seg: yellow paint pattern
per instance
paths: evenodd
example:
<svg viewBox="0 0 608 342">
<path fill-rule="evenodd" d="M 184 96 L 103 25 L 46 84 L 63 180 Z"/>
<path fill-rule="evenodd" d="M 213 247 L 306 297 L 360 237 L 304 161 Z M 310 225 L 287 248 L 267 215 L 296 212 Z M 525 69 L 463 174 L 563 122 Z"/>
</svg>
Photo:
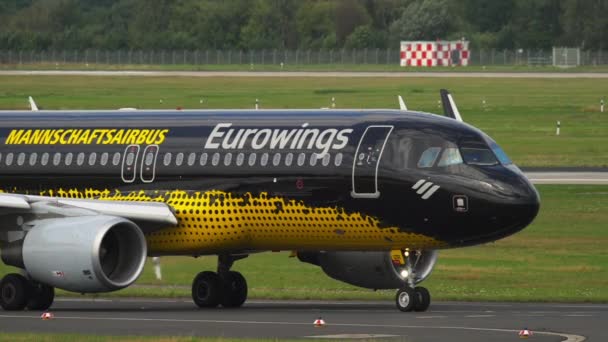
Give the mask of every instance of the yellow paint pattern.
<svg viewBox="0 0 608 342">
<path fill-rule="evenodd" d="M 268 196 L 268 193 L 236 195 L 222 191 L 188 192 L 179 190 L 165 191 L 133 191 L 126 193 L 118 191 L 88 189 L 83 191 L 75 189 L 65 190 L 45 190 L 41 195 L 56 197 L 124 201 L 148 201 L 165 202 L 173 208 L 178 221 L 178 226 L 162 229 L 146 235 L 150 253 L 159 254 L 185 254 L 189 255 L 214 254 L 227 251 L 250 250 L 352 250 L 431 249 L 446 247 L 446 243 L 421 234 L 402 232 L 396 227 L 382 227 L 377 219 L 357 213 L 347 213 L 344 209 L 335 207 L 312 207 L 300 201 Z"/>
</svg>

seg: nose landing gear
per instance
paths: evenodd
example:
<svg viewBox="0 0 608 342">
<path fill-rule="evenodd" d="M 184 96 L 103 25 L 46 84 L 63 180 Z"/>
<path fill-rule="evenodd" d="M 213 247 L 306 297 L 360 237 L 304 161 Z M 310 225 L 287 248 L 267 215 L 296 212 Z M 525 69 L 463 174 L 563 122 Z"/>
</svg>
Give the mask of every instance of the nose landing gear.
<svg viewBox="0 0 608 342">
<path fill-rule="evenodd" d="M 248 291 L 246 279 L 238 272 L 229 271 L 235 261 L 246 257 L 247 255 L 240 256 L 224 255 L 218 256 L 218 272 L 205 271 L 198 274 L 194 279 L 192 285 L 192 297 L 194 302 L 198 307 L 205 308 L 216 307 L 221 304 L 224 307 L 241 307 L 246 300 Z"/>
<path fill-rule="evenodd" d="M 405 282 L 405 286 L 398 290 L 396 294 L 395 301 L 398 309 L 403 312 L 407 312 L 414 311 L 421 312 L 425 311 L 429 308 L 431 300 L 430 292 L 424 287 L 416 287 L 416 276 L 415 272 L 416 266 L 421 256 L 421 252 L 416 251 L 412 257 L 409 251 L 405 251 L 403 255 L 405 258 L 405 269 L 401 274 Z M 412 266 L 412 259 L 416 259 L 415 260 Z"/>
</svg>

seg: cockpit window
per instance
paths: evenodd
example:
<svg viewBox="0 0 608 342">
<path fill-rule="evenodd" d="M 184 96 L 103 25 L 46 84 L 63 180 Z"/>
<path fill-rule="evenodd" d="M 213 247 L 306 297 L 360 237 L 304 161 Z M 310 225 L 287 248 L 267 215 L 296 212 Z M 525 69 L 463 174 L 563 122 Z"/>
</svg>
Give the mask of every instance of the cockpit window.
<svg viewBox="0 0 608 342">
<path fill-rule="evenodd" d="M 439 161 L 437 165 L 439 167 L 444 167 L 463 163 L 463 160 L 458 149 L 456 148 L 445 148 Z"/>
<path fill-rule="evenodd" d="M 429 168 L 433 166 L 442 148 L 438 147 L 430 147 L 423 152 L 418 162 L 417 166 L 420 168 Z"/>
<path fill-rule="evenodd" d="M 492 151 L 488 149 L 482 148 L 466 148 L 462 147 L 461 151 L 464 162 L 470 165 L 495 165 L 499 163 L 496 157 Z"/>
<path fill-rule="evenodd" d="M 498 144 L 494 142 L 490 142 L 490 147 L 500 162 L 501 164 L 505 165 L 512 164 L 512 162 L 506 154 Z"/>
</svg>

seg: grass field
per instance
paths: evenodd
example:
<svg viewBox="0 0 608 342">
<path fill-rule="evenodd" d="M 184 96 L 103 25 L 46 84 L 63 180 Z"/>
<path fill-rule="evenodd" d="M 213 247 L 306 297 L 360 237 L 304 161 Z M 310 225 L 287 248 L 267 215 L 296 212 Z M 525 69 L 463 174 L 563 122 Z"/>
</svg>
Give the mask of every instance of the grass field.
<svg viewBox="0 0 608 342">
<path fill-rule="evenodd" d="M 608 220 L 608 186 L 544 186 L 538 186 L 542 199 L 542 207 L 539 216 L 531 226 L 520 233 L 498 242 L 475 247 L 442 251 L 434 272 L 425 283 L 437 300 L 450 300 L 608 302 L 608 230 L 605 225 Z M 318 267 L 300 262 L 286 253 L 261 253 L 237 262 L 234 268 L 246 275 L 250 288 L 250 298 L 349 299 L 380 299 L 393 300 L 393 291 L 373 291 L 358 288 L 330 279 Z M 203 257 L 196 259 L 185 257 L 166 257 L 162 259 L 163 282 L 154 278 L 153 270 L 149 264 L 135 286 L 112 294 L 119 296 L 134 296 L 189 297 L 191 280 L 199 271 L 215 269 L 215 257 Z M 0 273 L 7 273 L 10 269 L 0 265 Z"/>
<path fill-rule="evenodd" d="M 473 66 L 463 67 L 439 67 L 429 68 L 409 67 L 405 68 L 395 64 L 287 64 L 282 67 L 278 64 L 154 64 L 108 64 L 58 63 L 26 63 L 24 64 L 0 64 L 0 70 L 127 70 L 131 71 L 136 70 L 185 71 L 290 71 L 343 71 L 366 72 L 483 72 L 554 72 L 573 73 L 577 72 L 590 73 L 603 73 L 608 72 L 608 65 L 586 66 L 563 68 L 551 66 L 508 65 Z"/>
<path fill-rule="evenodd" d="M 451 89 L 465 120 L 485 131 L 497 140 L 519 166 L 608 166 L 607 140 L 608 134 L 608 112 L 600 114 L 599 99 L 608 97 L 608 79 L 509 79 L 459 78 L 438 79 L 428 78 L 377 78 L 373 79 L 323 78 L 194 78 L 112 77 L 0 76 L 0 109 L 27 109 L 27 96 L 34 96 L 39 106 L 48 109 L 115 109 L 121 107 L 154 108 L 252 108 L 257 97 L 263 108 L 316 108 L 329 106 L 333 96 L 338 108 L 397 108 L 397 94 L 403 95 L 410 109 L 440 113 L 438 89 L 443 88 Z M 555 136 L 556 121 L 561 121 L 561 136 Z"/>
</svg>

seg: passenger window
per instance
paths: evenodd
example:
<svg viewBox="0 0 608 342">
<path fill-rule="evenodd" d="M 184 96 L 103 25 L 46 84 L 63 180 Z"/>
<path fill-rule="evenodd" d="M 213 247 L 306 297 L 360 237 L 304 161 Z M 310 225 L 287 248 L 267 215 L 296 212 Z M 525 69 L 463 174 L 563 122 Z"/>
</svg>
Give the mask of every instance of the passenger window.
<svg viewBox="0 0 608 342">
<path fill-rule="evenodd" d="M 146 166 L 151 166 L 153 163 L 155 155 L 156 154 L 152 152 L 148 152 L 146 155 L 144 162 Z"/>
<path fill-rule="evenodd" d="M 298 157 L 298 158 L 297 162 L 298 166 L 303 166 L 305 162 L 306 158 L 306 157 L 305 153 L 300 153 Z"/>
<path fill-rule="evenodd" d="M 334 165 L 336 166 L 340 166 L 342 162 L 343 158 L 343 154 L 341 153 L 337 153 L 335 158 L 334 161 Z"/>
<path fill-rule="evenodd" d="M 457 148 L 445 148 L 439 161 L 437 165 L 438 167 L 442 167 L 459 164 L 463 163 L 463 161 L 459 151 Z"/>
<path fill-rule="evenodd" d="M 261 158 L 261 166 L 266 166 L 268 162 L 269 157 L 268 153 L 264 153 Z"/>
<path fill-rule="evenodd" d="M 18 155 L 17 164 L 17 165 L 22 166 L 24 164 L 25 160 L 25 153 L 21 153 Z"/>
<path fill-rule="evenodd" d="M 61 154 L 57 152 L 57 153 L 54 154 L 53 159 L 53 164 L 54 166 L 58 166 L 60 164 L 61 160 Z"/>
<path fill-rule="evenodd" d="M 236 163 L 237 166 L 242 166 L 244 161 L 244 155 L 243 153 L 239 153 L 237 156 Z"/>
<path fill-rule="evenodd" d="M 324 166 L 328 166 L 330 162 L 330 155 L 329 153 L 325 153 L 325 154 L 322 159 L 322 165 Z"/>
<path fill-rule="evenodd" d="M 2 153 L 0 153 L 0 163 L 2 159 Z"/>
<path fill-rule="evenodd" d="M 93 153 L 91 153 L 88 160 L 88 164 L 91 166 L 94 166 L 96 162 L 97 155 L 94 151 Z"/>
<path fill-rule="evenodd" d="M 480 148 L 461 148 L 462 157 L 464 160 L 464 162 L 470 165 L 494 165 L 499 164 L 493 152 L 488 149 Z"/>
<path fill-rule="evenodd" d="M 433 166 L 438 156 L 441 149 L 440 147 L 430 147 L 422 153 L 417 165 L 420 168 L 429 168 Z"/>
<path fill-rule="evenodd" d="M 225 166 L 229 166 L 231 163 L 232 157 L 232 153 L 228 153 L 225 155 L 224 164 Z"/>
<path fill-rule="evenodd" d="M 285 161 L 285 165 L 287 166 L 291 166 L 293 161 L 293 153 L 288 153 L 286 156 Z"/>
<path fill-rule="evenodd" d="M 108 159 L 109 159 L 109 155 L 107 152 L 103 152 L 100 159 L 100 164 L 103 166 L 107 165 Z"/>
<path fill-rule="evenodd" d="M 7 166 L 8 166 L 12 165 L 13 161 L 13 153 L 8 153 L 6 156 L 6 157 L 5 161 Z"/>
<path fill-rule="evenodd" d="M 278 166 L 280 164 L 281 158 L 281 154 L 279 153 L 275 153 L 274 157 L 273 158 L 273 164 L 274 166 Z"/>
<path fill-rule="evenodd" d="M 248 160 L 248 165 L 250 166 L 254 166 L 256 161 L 257 156 L 256 153 L 251 153 Z"/>
<path fill-rule="evenodd" d="M 113 165 L 115 166 L 119 165 L 121 158 L 120 158 L 121 156 L 119 152 L 116 152 L 113 157 L 112 162 Z"/>
<path fill-rule="evenodd" d="M 41 157 L 41 165 L 46 166 L 48 164 L 49 160 L 49 153 L 43 153 Z"/>
<path fill-rule="evenodd" d="M 201 166 L 205 166 L 207 162 L 208 158 L 208 157 L 207 153 L 202 153 L 200 157 L 200 164 Z"/>
<path fill-rule="evenodd" d="M 188 166 L 193 166 L 195 162 L 196 156 L 196 154 L 194 153 L 190 153 L 188 159 L 187 164 L 188 162 Z"/>
<path fill-rule="evenodd" d="M 217 166 L 219 164 L 220 158 L 220 154 L 218 153 L 214 153 L 213 157 L 212 158 L 212 164 L 213 166 Z"/>
<path fill-rule="evenodd" d="M 35 152 L 31 154 L 29 160 L 29 164 L 30 166 L 34 166 L 36 164 L 37 158 L 37 152 L 36 154 Z"/>
<path fill-rule="evenodd" d="M 126 161 L 127 166 L 132 166 L 134 162 L 135 157 L 135 153 L 128 153 Z"/>
<path fill-rule="evenodd" d="M 83 165 L 85 157 L 85 154 L 83 153 L 79 153 L 77 156 L 77 165 L 79 166 Z"/>
<path fill-rule="evenodd" d="M 176 159 L 175 162 L 177 166 L 181 166 L 183 163 L 184 158 L 184 154 L 183 153 L 179 153 L 176 155 Z"/>
<path fill-rule="evenodd" d="M 163 163 L 165 166 L 169 166 L 171 163 L 172 158 L 172 154 L 169 152 L 170 153 L 165 153 Z"/>
<path fill-rule="evenodd" d="M 71 165 L 73 157 L 73 154 L 71 153 L 67 153 L 64 161 L 67 166 Z"/>
<path fill-rule="evenodd" d="M 310 159 L 310 164 L 311 166 L 315 166 L 317 163 L 317 155 L 316 153 L 312 153 Z"/>
</svg>

